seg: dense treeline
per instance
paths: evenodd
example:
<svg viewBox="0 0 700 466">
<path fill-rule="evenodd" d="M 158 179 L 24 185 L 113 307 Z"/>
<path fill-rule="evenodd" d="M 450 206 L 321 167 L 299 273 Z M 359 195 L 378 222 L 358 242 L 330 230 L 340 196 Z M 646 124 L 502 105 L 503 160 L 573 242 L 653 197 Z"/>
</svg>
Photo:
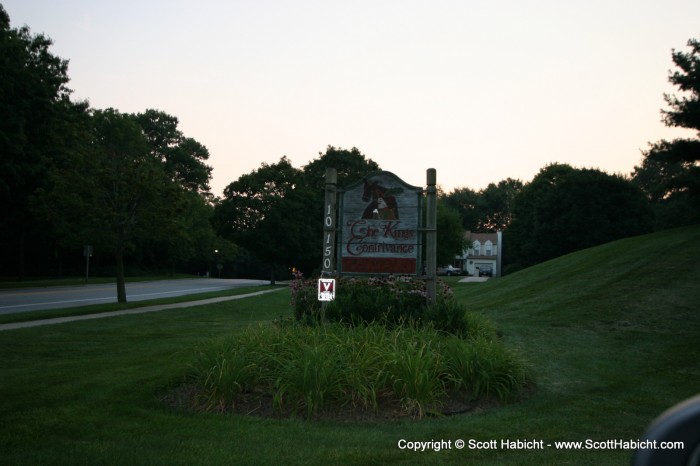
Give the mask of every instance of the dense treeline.
<svg viewBox="0 0 700 466">
<path fill-rule="evenodd" d="M 221 199 L 211 195 L 209 184 L 212 174 L 207 147 L 180 132 L 177 117 L 152 108 L 131 115 L 112 108 L 96 109 L 71 99 L 67 61 L 50 54 L 51 40 L 41 34 L 33 36 L 28 27 L 11 29 L 9 16 L 0 5 L 0 236 L 0 276 L 16 279 L 31 276 L 80 276 L 85 270 L 84 246 L 92 245 L 91 273 L 117 276 L 119 299 L 124 300 L 124 276 L 130 273 L 180 272 L 228 277 L 286 277 L 292 266 L 310 274 L 319 268 L 324 176 L 326 166 L 338 169 L 338 186 L 345 186 L 381 168 L 355 148 L 348 150 L 331 146 L 306 165 L 296 169 L 286 157 L 260 167 L 228 184 Z M 631 177 L 607 174 L 599 170 L 575 168 L 565 164 L 547 165 L 530 183 L 508 178 L 479 191 L 463 188 L 440 194 L 438 205 L 438 263 L 446 263 L 464 247 L 463 231 L 505 231 L 505 261 L 511 270 L 620 237 L 699 221 L 698 138 L 654 142 Z M 669 78 L 686 95 L 664 97 L 671 109 L 662 111 L 666 124 L 700 130 L 699 42 L 691 39 L 689 53 L 673 52 L 673 61 L 680 69 Z"/>
<path fill-rule="evenodd" d="M 214 250 L 231 255 L 236 246 L 216 236 L 210 221 L 213 211 L 213 199 L 209 191 L 211 168 L 206 164 L 209 154 L 205 146 L 179 131 L 177 118 L 160 111 L 149 109 L 137 114 L 126 114 L 114 109 L 93 109 L 85 102 L 72 102 L 67 71 L 68 62 L 50 53 L 51 40 L 43 35 L 32 35 L 28 27 L 11 29 L 9 16 L 0 5 L 0 164 L 0 197 L 3 208 L 0 226 L 0 275 L 9 277 L 79 275 L 84 271 L 84 246 L 93 246 L 92 271 L 117 276 L 119 301 L 124 301 L 125 257 L 135 266 L 152 270 L 172 269 L 176 266 L 205 272 Z"/>
<path fill-rule="evenodd" d="M 223 198 L 218 201 L 215 209 L 214 222 L 216 230 L 220 235 L 241 246 L 267 266 L 274 280 L 276 274 L 287 274 L 290 268 L 300 269 L 306 274 L 313 274 L 320 268 L 322 248 L 322 227 L 325 174 L 326 167 L 334 167 L 337 171 L 338 188 L 343 188 L 380 169 L 377 163 L 364 155 L 356 148 L 349 150 L 328 146 L 324 153 L 300 169 L 294 168 L 288 158 L 282 157 L 276 164 L 266 164 L 226 186 Z M 449 263 L 464 247 L 463 231 L 458 214 L 443 202 L 438 201 L 437 217 L 438 229 L 438 260 L 442 263 Z"/>
<path fill-rule="evenodd" d="M 0 185 L 3 208 L 0 235 L 0 276 L 8 277 L 80 275 L 86 265 L 85 246 L 92 245 L 91 274 L 116 275 L 119 301 L 125 300 L 124 277 L 129 273 L 179 272 L 248 277 L 288 276 L 292 266 L 311 274 L 320 265 L 321 211 L 326 166 L 337 168 L 339 186 L 345 186 L 380 168 L 377 163 L 365 157 L 358 149 L 337 149 L 331 146 L 302 169 L 293 167 L 285 156 L 276 164 L 265 164 L 228 185 L 221 200 L 210 194 L 211 167 L 206 164 L 209 154 L 206 146 L 180 132 L 177 117 L 152 108 L 136 114 L 126 114 L 114 109 L 92 109 L 87 102 L 72 102 L 66 61 L 50 54 L 51 40 L 42 35 L 31 35 L 29 28 L 11 29 L 8 14 L 0 7 L 1 46 L 0 107 L 0 147 L 2 154 Z M 462 248 L 461 234 L 448 234 L 441 241 L 441 254 L 448 258 Z M 446 233 L 459 230 L 457 217 L 444 210 L 440 218 Z"/>
</svg>

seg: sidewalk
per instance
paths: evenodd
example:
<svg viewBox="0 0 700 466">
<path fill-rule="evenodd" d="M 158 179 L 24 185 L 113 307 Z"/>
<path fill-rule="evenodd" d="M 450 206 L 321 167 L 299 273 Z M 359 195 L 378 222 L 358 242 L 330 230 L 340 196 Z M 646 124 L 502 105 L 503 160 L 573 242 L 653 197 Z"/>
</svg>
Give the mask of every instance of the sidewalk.
<svg viewBox="0 0 700 466">
<path fill-rule="evenodd" d="M 63 317 L 38 320 L 5 324 L 0 324 L 0 331 L 64 323 L 77 321 L 103 318 L 126 315 L 154 312 L 171 309 L 184 308 L 216 303 L 252 297 L 281 290 L 286 288 L 277 288 L 239 295 L 213 298 L 202 300 L 169 304 L 148 306 L 120 311 L 115 311 L 84 315 Z"/>
<path fill-rule="evenodd" d="M 460 280 L 459 283 L 468 283 L 479 282 L 483 282 L 487 281 L 490 277 L 467 277 Z"/>
</svg>

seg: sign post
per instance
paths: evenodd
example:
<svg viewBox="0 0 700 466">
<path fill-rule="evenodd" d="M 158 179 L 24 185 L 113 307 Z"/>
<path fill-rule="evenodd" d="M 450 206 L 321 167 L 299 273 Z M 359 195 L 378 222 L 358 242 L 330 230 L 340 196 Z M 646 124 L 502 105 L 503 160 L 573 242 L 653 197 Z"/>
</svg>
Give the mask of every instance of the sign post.
<svg viewBox="0 0 700 466">
<path fill-rule="evenodd" d="M 437 191 L 436 184 L 436 170 L 431 168 L 427 170 L 427 190 L 426 235 L 426 285 L 429 304 L 433 305 L 436 301 L 436 273 L 437 265 L 436 261 L 437 233 L 437 221 L 436 198 Z"/>
<path fill-rule="evenodd" d="M 335 168 L 326 168 L 325 179 L 325 196 L 323 220 L 323 247 L 321 277 L 318 282 L 318 300 L 321 301 L 322 311 L 321 321 L 325 319 L 325 310 L 327 303 L 335 298 L 335 280 L 331 278 L 334 274 L 335 266 L 334 256 L 335 252 L 336 222 L 336 202 L 337 180 L 337 172 Z"/>
<path fill-rule="evenodd" d="M 88 283 L 89 275 L 89 265 L 90 257 L 92 254 L 92 247 L 91 245 L 87 245 L 85 246 L 84 247 L 84 255 L 86 258 L 86 268 L 85 283 Z"/>
</svg>

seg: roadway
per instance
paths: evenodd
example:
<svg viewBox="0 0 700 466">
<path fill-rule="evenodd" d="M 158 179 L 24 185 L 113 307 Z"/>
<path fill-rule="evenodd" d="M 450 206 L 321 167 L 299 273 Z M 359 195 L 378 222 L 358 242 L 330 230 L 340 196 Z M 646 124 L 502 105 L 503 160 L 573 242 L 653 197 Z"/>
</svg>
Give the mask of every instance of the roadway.
<svg viewBox="0 0 700 466">
<path fill-rule="evenodd" d="M 116 293 L 116 284 L 87 284 L 78 286 L 67 286 L 0 290 L 0 315 L 14 313 L 82 306 L 103 303 L 112 303 L 117 302 Z M 231 279 L 196 278 L 198 279 L 184 279 L 126 283 L 127 302 L 225 290 L 243 287 L 270 284 L 265 280 Z"/>
</svg>

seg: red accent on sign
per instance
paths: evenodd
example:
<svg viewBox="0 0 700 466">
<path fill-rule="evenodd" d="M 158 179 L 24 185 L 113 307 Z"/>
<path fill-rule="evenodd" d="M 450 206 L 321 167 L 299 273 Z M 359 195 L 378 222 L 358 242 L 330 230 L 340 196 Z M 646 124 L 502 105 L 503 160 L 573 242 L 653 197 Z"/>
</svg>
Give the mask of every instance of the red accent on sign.
<svg viewBox="0 0 700 466">
<path fill-rule="evenodd" d="M 342 273 L 383 273 L 406 274 L 416 274 L 416 259 L 412 258 L 382 258 L 360 257 L 342 257 Z"/>
</svg>

